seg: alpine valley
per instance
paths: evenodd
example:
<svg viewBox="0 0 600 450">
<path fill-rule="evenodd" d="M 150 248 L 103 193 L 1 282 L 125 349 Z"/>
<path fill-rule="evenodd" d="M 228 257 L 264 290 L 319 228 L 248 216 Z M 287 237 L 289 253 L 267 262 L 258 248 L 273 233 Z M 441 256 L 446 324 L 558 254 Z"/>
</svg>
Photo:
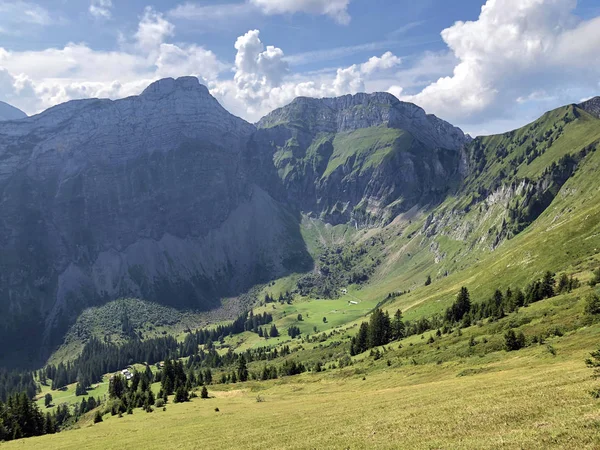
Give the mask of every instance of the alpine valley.
<svg viewBox="0 0 600 450">
<path fill-rule="evenodd" d="M 0 407 L 0 440 L 45 435 L 4 444 L 8 450 L 23 443 L 44 448 L 169 447 L 175 438 L 180 448 L 508 448 L 593 448 L 600 444 L 600 418 L 594 382 L 585 361 L 597 347 L 600 331 L 600 97 L 554 109 L 524 127 L 503 134 L 474 138 L 417 106 L 382 92 L 320 99 L 300 97 L 251 124 L 227 112 L 194 76 L 156 81 L 139 95 L 118 100 L 95 99 L 66 102 L 31 117 L 0 103 L 0 402 L 25 389 L 23 403 L 40 405 L 44 432 L 18 430 Z M 600 365 L 593 354 L 587 365 Z"/>
</svg>

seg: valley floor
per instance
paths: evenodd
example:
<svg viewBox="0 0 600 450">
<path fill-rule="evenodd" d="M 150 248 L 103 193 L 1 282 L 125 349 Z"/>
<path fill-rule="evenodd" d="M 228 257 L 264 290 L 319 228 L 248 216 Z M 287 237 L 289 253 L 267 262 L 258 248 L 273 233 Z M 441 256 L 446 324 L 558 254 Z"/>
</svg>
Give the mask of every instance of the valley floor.
<svg viewBox="0 0 600 450">
<path fill-rule="evenodd" d="M 168 404 L 165 411 L 156 408 L 152 414 L 138 410 L 121 418 L 105 416 L 105 422 L 95 425 L 83 423 L 80 429 L 2 444 L 2 448 L 87 449 L 167 448 L 171 449 L 280 448 L 408 448 L 415 449 L 450 448 L 598 448 L 600 444 L 600 401 L 591 397 L 589 392 L 596 384 L 584 362 L 590 350 L 596 348 L 600 339 L 600 325 L 593 325 L 564 336 L 552 344 L 555 356 L 543 345 L 537 345 L 515 352 L 496 352 L 486 357 L 473 356 L 438 364 L 412 364 L 398 357 L 394 344 L 377 362 L 368 357 L 350 367 L 268 381 L 229 385 L 209 386 L 210 399 L 181 404 Z"/>
</svg>

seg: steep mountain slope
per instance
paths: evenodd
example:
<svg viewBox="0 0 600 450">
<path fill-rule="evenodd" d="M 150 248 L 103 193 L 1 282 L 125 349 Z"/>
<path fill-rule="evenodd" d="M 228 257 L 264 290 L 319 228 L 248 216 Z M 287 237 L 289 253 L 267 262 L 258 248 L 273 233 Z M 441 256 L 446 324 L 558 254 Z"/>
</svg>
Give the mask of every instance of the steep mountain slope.
<svg viewBox="0 0 600 450">
<path fill-rule="evenodd" d="M 165 79 L 151 85 L 139 96 L 116 101 L 94 99 L 68 102 L 31 118 L 0 124 L 0 245 L 3 249 L 0 264 L 0 341 L 17 342 L 25 337 L 34 349 L 42 341 L 49 346 L 60 341 L 65 329 L 85 306 L 124 296 L 135 296 L 181 308 L 208 308 L 218 305 L 220 297 L 240 293 L 255 284 L 306 266 L 308 260 L 295 216 L 254 183 L 261 176 L 245 165 L 245 146 L 255 127 L 225 111 L 196 78 Z"/>
<path fill-rule="evenodd" d="M 298 98 L 289 105 L 271 113 L 258 123 L 259 130 L 254 138 L 265 152 L 272 146 L 273 160 L 287 193 L 287 200 L 302 210 L 335 224 L 351 221 L 358 225 L 386 223 L 402 211 L 406 211 L 418 203 L 422 205 L 442 200 L 448 191 L 461 179 L 459 150 L 469 139 L 457 128 L 425 112 L 415 105 L 401 102 L 389 93 L 375 93 L 324 99 Z"/>
<path fill-rule="evenodd" d="M 27 116 L 24 112 L 13 106 L 4 102 L 0 101 L 0 121 L 16 120 L 21 119 L 27 117 Z"/>
<path fill-rule="evenodd" d="M 384 243 L 373 248 L 370 257 L 381 258 L 382 262 L 370 285 L 363 288 L 361 298 L 383 298 L 387 293 L 405 290 L 417 291 L 401 297 L 396 303 L 404 309 L 409 308 L 417 317 L 422 313 L 421 304 L 426 311 L 439 307 L 439 302 L 450 302 L 461 285 L 469 285 L 475 295 L 486 296 L 499 286 L 521 285 L 546 270 L 560 271 L 585 264 L 586 259 L 597 255 L 600 244 L 598 182 L 597 176 L 600 156 L 600 121 L 577 105 L 570 105 L 548 112 L 536 121 L 520 129 L 498 135 L 477 138 L 464 148 L 464 159 L 468 174 L 458 190 L 437 207 L 398 216 L 388 227 L 372 231 L 368 237 Z M 433 277 L 433 286 L 422 288 L 427 274 Z"/>
</svg>

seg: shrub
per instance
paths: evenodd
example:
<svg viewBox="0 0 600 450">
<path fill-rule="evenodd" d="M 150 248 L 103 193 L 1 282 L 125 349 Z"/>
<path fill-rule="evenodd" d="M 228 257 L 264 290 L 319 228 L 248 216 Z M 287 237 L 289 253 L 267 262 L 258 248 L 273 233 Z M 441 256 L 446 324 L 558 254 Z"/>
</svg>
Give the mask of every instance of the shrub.
<svg viewBox="0 0 600 450">
<path fill-rule="evenodd" d="M 505 347 L 506 351 L 512 351 L 522 349 L 525 345 L 525 337 L 522 332 L 516 333 L 511 329 L 506 332 L 505 336 Z"/>
<path fill-rule="evenodd" d="M 161 398 L 159 398 L 156 402 L 156 406 L 157 408 L 161 408 L 165 406 L 165 403 L 163 399 Z"/>
<path fill-rule="evenodd" d="M 596 315 L 600 314 L 600 298 L 594 293 L 590 293 L 585 300 L 585 313 L 589 315 Z"/>
</svg>

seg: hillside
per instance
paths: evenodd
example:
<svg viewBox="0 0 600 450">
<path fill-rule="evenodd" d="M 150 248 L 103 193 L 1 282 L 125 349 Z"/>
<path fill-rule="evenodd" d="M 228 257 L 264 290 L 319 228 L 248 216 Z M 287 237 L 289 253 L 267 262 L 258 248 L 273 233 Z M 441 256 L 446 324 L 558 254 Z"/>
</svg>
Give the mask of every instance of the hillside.
<svg viewBox="0 0 600 450">
<path fill-rule="evenodd" d="M 35 346 L 61 344 L 42 371 L 20 376 L 42 409 L 48 393 L 57 401 L 47 407 L 65 432 L 8 444 L 66 448 L 97 445 L 163 447 L 177 438 L 180 448 L 208 447 L 357 448 L 499 448 L 548 447 L 593 448 L 599 444 L 597 401 L 589 392 L 598 387 L 584 361 L 597 348 L 600 331 L 600 193 L 597 176 L 600 169 L 600 120 L 596 99 L 551 110 L 525 127 L 502 134 L 472 139 L 445 122 L 387 94 L 361 94 L 333 99 L 299 99 L 262 119 L 256 127 L 228 114 L 194 78 L 158 81 L 140 96 L 118 101 L 92 100 L 61 105 L 37 116 L 0 125 L 0 149 L 6 171 L 0 172 L 7 214 L 2 223 L 8 256 L 0 273 L 5 342 L 25 342 L 3 358 L 24 361 L 23 350 L 30 346 L 29 363 L 36 369 Z M 137 392 L 109 392 L 107 379 L 126 368 L 147 377 Z M 19 383 L 0 370 L 0 401 Z M 190 392 L 199 392 L 207 386 L 210 399 L 186 398 Z M 87 412 L 79 405 L 93 397 L 99 401 Z M 71 137 L 72 146 L 56 147 L 58 138 Z M 50 238 L 61 229 L 65 233 L 57 246 Z M 42 320 L 46 334 L 30 332 Z M 32 143 L 32 129 L 45 138 Z"/>
</svg>

